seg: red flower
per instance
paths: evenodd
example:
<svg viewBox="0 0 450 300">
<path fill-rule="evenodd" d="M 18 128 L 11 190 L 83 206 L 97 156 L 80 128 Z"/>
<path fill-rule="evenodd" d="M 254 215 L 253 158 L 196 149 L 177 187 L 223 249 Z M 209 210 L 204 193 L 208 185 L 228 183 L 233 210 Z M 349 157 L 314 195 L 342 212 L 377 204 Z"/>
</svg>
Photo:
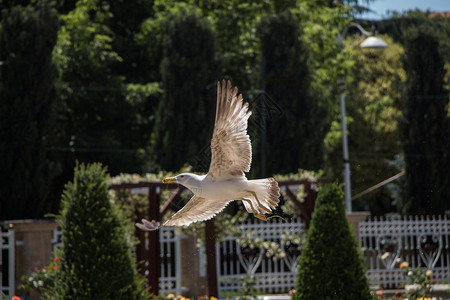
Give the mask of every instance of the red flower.
<svg viewBox="0 0 450 300">
<path fill-rule="evenodd" d="M 57 264 L 58 263 L 60 259 L 57 255 L 54 260 Z"/>
<path fill-rule="evenodd" d="M 402 296 L 402 292 L 398 292 L 394 295 L 397 297 L 401 297 Z"/>
<path fill-rule="evenodd" d="M 14 296 L 13 295 L 12 300 L 21 300 L 20 297 L 16 296 Z"/>
<path fill-rule="evenodd" d="M 383 292 L 381 291 L 377 291 L 376 294 L 378 297 L 382 297 L 383 296 Z"/>
<path fill-rule="evenodd" d="M 54 265 L 53 268 L 53 270 L 57 270 L 58 266 L 56 265 Z"/>
</svg>

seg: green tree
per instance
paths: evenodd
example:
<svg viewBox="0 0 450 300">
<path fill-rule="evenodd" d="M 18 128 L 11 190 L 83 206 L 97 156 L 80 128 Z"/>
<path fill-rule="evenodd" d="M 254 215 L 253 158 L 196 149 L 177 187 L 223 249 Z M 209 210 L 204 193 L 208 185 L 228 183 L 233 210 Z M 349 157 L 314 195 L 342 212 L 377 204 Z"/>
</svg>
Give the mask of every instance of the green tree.
<svg viewBox="0 0 450 300">
<path fill-rule="evenodd" d="M 266 135 L 271 144 L 266 146 L 265 151 L 267 155 L 267 174 L 293 172 L 299 168 L 316 170 L 320 168 L 322 156 L 322 144 L 325 126 L 322 122 L 326 112 L 320 111 L 310 90 L 310 76 L 307 63 L 309 56 L 305 44 L 302 40 L 302 31 L 299 26 L 299 22 L 296 16 L 287 11 L 277 15 L 271 15 L 264 18 L 257 29 L 261 40 L 263 63 L 263 87 L 276 103 L 282 112 L 282 117 L 278 116 L 267 120 L 266 131 L 262 133 Z M 289 147 L 272 147 L 275 145 L 289 145 Z"/>
<path fill-rule="evenodd" d="M 450 150 L 448 146 L 450 141 L 450 120 L 447 114 L 448 94 L 444 87 L 445 70 L 443 57 L 439 51 L 439 44 L 438 40 L 429 27 L 421 27 L 409 33 L 410 37 L 405 47 L 406 58 L 405 67 L 408 75 L 406 96 L 404 106 L 402 124 L 402 144 L 404 152 L 406 185 L 406 193 L 403 206 L 404 211 L 410 213 L 441 213 L 449 208 L 450 190 L 449 184 L 450 180 L 449 170 Z"/>
<path fill-rule="evenodd" d="M 165 43 L 165 56 L 161 64 L 164 94 L 157 111 L 154 132 L 151 149 L 155 164 L 165 170 L 177 170 L 187 162 L 192 164 L 199 158 L 208 160 L 210 156 L 202 154 L 201 150 L 208 145 L 211 135 L 214 117 L 213 112 L 215 105 L 216 78 L 215 51 L 215 37 L 210 24 L 199 15 L 194 9 L 182 10 L 175 14 L 169 24 L 167 37 Z M 205 122 L 210 125 L 205 128 Z"/>
<path fill-rule="evenodd" d="M 403 66 L 402 58 L 404 52 L 402 47 L 385 34 L 380 37 L 387 42 L 389 48 L 381 49 L 361 49 L 359 45 L 363 39 L 356 40 L 351 38 L 346 41 L 346 49 L 356 63 L 347 77 L 346 104 L 346 109 L 348 121 L 348 133 L 352 185 L 352 194 L 355 195 L 400 172 L 402 166 L 395 162 L 402 150 L 399 141 L 398 119 L 401 113 L 399 104 L 406 75 Z M 327 148 L 327 172 L 331 178 L 340 179 L 342 175 L 342 132 L 339 123 L 335 122 L 325 140 Z M 396 209 L 393 204 L 394 196 L 388 188 L 385 186 L 354 201 L 354 210 L 369 210 L 374 214 L 382 214 Z"/>
<path fill-rule="evenodd" d="M 145 52 L 146 50 L 141 43 L 136 42 L 136 37 L 140 32 L 143 21 L 153 16 L 153 1 L 143 0 L 131 0 L 127 1 L 121 0 L 107 0 L 112 17 L 107 20 L 106 24 L 115 35 L 111 42 L 112 48 L 122 59 L 114 63 L 111 70 L 116 74 L 124 77 L 125 82 L 130 83 L 138 83 L 145 84 L 154 80 L 149 80 L 149 75 L 153 70 L 149 69 L 149 62 Z M 156 72 L 160 69 L 156 67 Z"/>
<path fill-rule="evenodd" d="M 138 0 L 129 3 L 129 10 L 123 10 L 124 1 L 89 1 L 79 0 L 74 9 L 70 9 L 72 2 L 66 2 L 61 9 L 70 11 L 62 17 L 63 25 L 58 34 L 58 42 L 53 53 L 53 58 L 58 67 L 60 75 L 58 110 L 58 123 L 50 141 L 52 158 L 60 163 L 62 172 L 54 182 L 53 192 L 54 204 L 59 201 L 58 196 L 64 185 L 70 178 L 76 160 L 88 162 L 100 161 L 108 166 L 113 175 L 122 172 L 144 172 L 148 166 L 148 154 L 147 149 L 151 136 L 155 111 L 162 91 L 158 83 L 149 78 L 149 66 L 148 61 L 142 58 L 142 47 L 134 40 L 143 19 L 150 14 L 149 3 Z M 133 18 L 127 18 L 138 11 Z"/>
<path fill-rule="evenodd" d="M 299 258 L 298 277 L 294 299 L 372 299 L 364 270 L 364 262 L 345 215 L 342 189 L 335 183 L 325 185 L 320 189 L 308 232 L 306 245 Z"/>
<path fill-rule="evenodd" d="M 48 210 L 47 196 L 50 181 L 55 171 L 46 154 L 46 142 L 54 120 L 53 107 L 56 99 L 54 83 L 57 74 L 56 69 L 51 59 L 51 54 L 55 44 L 59 22 L 56 10 L 46 1 L 42 1 L 34 5 L 23 6 L 19 5 L 3 10 L 0 34 L 0 167 L 3 175 L 0 181 L 0 219 L 34 218 L 39 217 Z"/>
<path fill-rule="evenodd" d="M 63 210 L 58 220 L 62 230 L 63 242 L 61 253 L 61 266 L 54 298 L 60 299 L 143 299 L 147 298 L 142 278 L 137 273 L 131 253 L 132 245 L 127 241 L 125 226 L 116 209 L 110 201 L 106 180 L 107 176 L 106 171 L 100 163 L 88 165 L 81 164 L 75 168 L 73 181 L 67 184 L 62 197 Z"/>
<path fill-rule="evenodd" d="M 76 8 L 63 18 L 64 23 L 58 35 L 58 41 L 54 53 L 54 60 L 57 64 L 61 75 L 62 85 L 60 92 L 62 102 L 65 106 L 60 106 L 60 120 L 63 124 L 61 138 L 54 146 L 72 148 L 76 159 L 83 161 L 101 161 L 111 166 L 112 170 L 116 171 L 117 164 L 113 163 L 120 157 L 124 158 L 123 153 L 110 151 L 122 147 L 121 139 L 125 133 L 128 108 L 122 98 L 123 84 L 123 79 L 112 73 L 111 68 L 113 64 L 121 59 L 112 49 L 111 43 L 113 38 L 112 31 L 104 24 L 111 16 L 108 5 L 101 5 L 94 1 L 79 1 Z M 118 126 L 123 126 L 122 133 L 117 130 Z M 77 148 L 82 150 L 77 152 Z M 72 165 L 74 160 L 72 156 Z"/>
<path fill-rule="evenodd" d="M 124 172 L 142 172 L 146 156 L 145 149 L 150 137 L 153 113 L 161 90 L 157 84 L 145 82 L 141 84 L 133 83 L 135 78 L 130 79 L 131 83 L 125 84 L 126 78 L 119 71 L 118 66 L 123 60 L 113 48 L 115 33 L 107 26 L 112 22 L 113 16 L 107 3 L 100 1 L 79 1 L 75 9 L 62 17 L 63 25 L 58 34 L 58 41 L 53 56 L 60 73 L 59 125 L 52 138 L 53 158 L 61 163 L 63 172 L 55 184 L 55 189 L 61 189 L 64 183 L 70 178 L 70 174 L 76 160 L 88 162 L 100 161 L 108 166 L 113 174 Z"/>
</svg>

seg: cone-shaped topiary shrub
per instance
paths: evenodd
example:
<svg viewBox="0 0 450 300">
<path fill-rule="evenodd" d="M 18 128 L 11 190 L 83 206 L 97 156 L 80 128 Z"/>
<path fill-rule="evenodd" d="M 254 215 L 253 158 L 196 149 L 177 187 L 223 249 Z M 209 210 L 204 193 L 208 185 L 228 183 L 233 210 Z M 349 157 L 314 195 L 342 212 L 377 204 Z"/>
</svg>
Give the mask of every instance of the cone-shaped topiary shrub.
<svg viewBox="0 0 450 300">
<path fill-rule="evenodd" d="M 110 201 L 106 182 L 106 170 L 99 164 L 83 165 L 76 165 L 73 182 L 68 183 L 62 196 L 63 210 L 58 220 L 62 230 L 63 245 L 61 251 L 61 266 L 54 298 L 67 299 L 145 299 L 147 295 L 142 279 L 137 273 L 132 255 L 132 245 L 126 240 L 124 223 L 120 220 L 117 210 Z"/>
<path fill-rule="evenodd" d="M 318 195 L 310 226 L 308 232 L 306 245 L 299 259 L 298 278 L 294 299 L 356 299 L 360 300 L 371 299 L 371 295 L 365 274 L 363 259 L 346 218 L 343 201 L 343 193 L 336 183 L 323 186 Z"/>
</svg>

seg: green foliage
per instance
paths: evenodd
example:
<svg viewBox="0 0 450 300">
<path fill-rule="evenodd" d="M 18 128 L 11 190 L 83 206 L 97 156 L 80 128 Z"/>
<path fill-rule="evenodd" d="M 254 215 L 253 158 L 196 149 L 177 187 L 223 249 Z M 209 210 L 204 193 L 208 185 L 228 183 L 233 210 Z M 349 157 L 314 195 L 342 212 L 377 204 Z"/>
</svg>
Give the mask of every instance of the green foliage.
<svg viewBox="0 0 450 300">
<path fill-rule="evenodd" d="M 227 76 L 238 86 L 241 91 L 247 91 L 250 95 L 258 86 L 260 75 L 260 41 L 257 35 L 257 26 L 261 19 L 266 15 L 274 12 L 274 3 L 270 1 L 241 1 L 237 0 L 215 1 L 197 1 L 198 5 L 213 22 L 217 38 L 217 52 L 220 53 L 217 60 L 220 65 L 220 75 Z"/>
<path fill-rule="evenodd" d="M 242 1 L 236 0 L 214 1 L 207 1 L 191 0 L 183 2 L 176 1 L 156 0 L 154 6 L 155 14 L 160 18 L 163 16 L 167 16 L 187 6 L 193 7 L 202 13 L 211 23 L 216 34 L 216 47 L 219 54 L 217 61 L 221 76 L 232 80 L 239 86 L 240 90 L 252 93 L 258 83 L 260 67 L 259 60 L 259 40 L 256 34 L 256 26 L 265 14 L 272 13 L 275 8 L 279 4 L 267 1 Z M 279 6 L 284 6 L 284 3 Z"/>
<path fill-rule="evenodd" d="M 214 117 L 213 111 L 216 87 L 215 44 L 215 37 L 210 25 L 197 11 L 188 7 L 174 15 L 168 26 L 168 33 L 165 41 L 164 58 L 161 64 L 161 71 L 163 82 L 164 96 L 159 105 L 156 115 L 154 134 L 150 151 L 154 157 L 153 162 L 162 169 L 174 170 L 179 168 L 187 162 L 193 162 L 202 155 L 201 150 L 207 145 L 211 135 Z M 211 126 L 205 128 L 204 121 Z"/>
<path fill-rule="evenodd" d="M 130 111 L 121 98 L 123 86 L 121 77 L 113 75 L 111 68 L 114 63 L 121 60 L 117 53 L 113 51 L 111 45 L 113 38 L 111 30 L 105 25 L 106 20 L 112 18 L 107 5 L 100 6 L 94 1 L 80 1 L 75 9 L 63 18 L 64 24 L 58 35 L 58 42 L 54 51 L 54 59 L 58 66 L 63 84 L 60 91 L 62 103 L 60 115 L 64 119 L 60 134 L 61 138 L 55 141 L 59 147 L 87 148 L 87 152 L 74 154 L 76 158 L 83 161 L 102 161 L 110 166 L 115 172 L 116 166 L 113 160 L 117 160 L 121 153 L 89 151 L 89 148 L 98 149 L 112 149 L 120 147 L 124 132 L 118 132 L 116 125 L 120 124 L 125 128 L 123 113 Z"/>
<path fill-rule="evenodd" d="M 18 289 L 26 292 L 34 290 L 38 292 L 42 296 L 50 293 L 55 290 L 55 286 L 57 279 L 57 275 L 58 269 L 60 265 L 60 257 L 55 257 L 47 267 L 41 268 L 35 268 L 34 272 L 29 274 L 21 276 L 21 282 L 18 286 Z"/>
<path fill-rule="evenodd" d="M 55 171 L 54 166 L 48 162 L 45 148 L 47 139 L 53 125 L 54 117 L 55 90 L 54 83 L 56 76 L 56 70 L 51 58 L 51 53 L 56 41 L 56 34 L 59 27 L 59 20 L 55 9 L 45 0 L 35 5 L 22 6 L 18 5 L 2 11 L 0 35 L 0 99 L 0 168 L 4 175 L 0 180 L 0 220 L 24 218 L 35 218 L 40 217 L 49 209 L 46 200 L 50 183 Z"/>
<path fill-rule="evenodd" d="M 450 199 L 450 175 L 448 171 L 450 167 L 450 150 L 448 146 L 450 130 L 450 119 L 447 115 L 448 93 L 444 87 L 445 70 L 443 57 L 439 51 L 439 43 L 437 37 L 426 28 L 422 27 L 415 31 L 411 31 L 405 51 L 406 55 L 405 68 L 408 74 L 406 97 L 404 103 L 403 116 L 401 125 L 402 139 L 402 144 L 404 152 L 406 185 L 406 198 L 404 199 L 403 210 L 408 213 L 415 214 L 438 214 L 450 208 L 450 203 L 444 199 Z"/>
<path fill-rule="evenodd" d="M 320 170 L 317 172 L 306 170 L 298 169 L 296 173 L 280 174 L 275 174 L 274 177 L 278 182 L 282 181 L 297 180 L 306 180 L 312 182 L 316 182 L 323 177 L 323 171 Z M 281 209 L 281 211 L 289 215 L 293 215 L 297 217 L 301 217 L 301 213 L 296 205 L 291 201 L 290 201 L 286 191 L 281 190 L 281 196 L 279 205 Z M 297 190 L 292 189 L 291 191 L 296 197 L 300 202 L 304 202 L 305 198 L 307 195 L 304 189 L 304 185 L 301 185 Z M 317 191 L 320 187 L 320 185 L 315 185 L 314 188 Z"/>
<path fill-rule="evenodd" d="M 107 165 L 113 174 L 121 172 L 142 172 L 147 166 L 148 154 L 146 150 L 150 140 L 154 119 L 154 113 L 163 92 L 157 83 L 150 83 L 135 77 L 124 77 L 134 70 L 132 66 L 138 58 L 128 53 L 124 60 L 116 50 L 124 51 L 122 43 L 134 37 L 138 20 L 129 21 L 135 31 L 128 33 L 122 26 L 128 26 L 121 21 L 117 25 L 114 20 L 125 17 L 112 14 L 112 9 L 116 13 L 118 1 L 111 8 L 106 1 L 78 1 L 77 6 L 66 15 L 62 16 L 63 25 L 58 34 L 58 42 L 53 53 L 53 58 L 59 68 L 60 76 L 58 112 L 60 126 L 56 127 L 51 140 L 52 148 L 52 158 L 62 165 L 62 173 L 55 183 L 55 189 L 60 188 L 70 178 L 75 159 L 87 162 L 100 161 Z M 109 27 L 113 25 L 113 29 L 121 33 L 121 38 Z"/>
<path fill-rule="evenodd" d="M 344 5 L 339 5 L 336 7 L 330 7 L 326 1 L 315 1 L 301 0 L 292 12 L 299 15 L 300 25 L 303 30 L 303 40 L 306 44 L 309 55 L 308 64 L 310 72 L 310 78 L 311 90 L 318 98 L 317 103 L 329 112 L 328 118 L 328 122 L 330 122 L 338 117 L 339 111 L 338 102 L 336 98 L 337 92 L 337 83 L 338 78 L 346 74 L 353 67 L 353 61 L 349 53 L 345 49 L 342 52 L 336 44 L 336 38 L 344 29 L 347 24 L 352 20 L 349 7 Z"/>
<path fill-rule="evenodd" d="M 364 265 L 360 251 L 351 231 L 345 215 L 342 189 L 336 184 L 327 184 L 321 188 L 317 198 L 310 227 L 308 231 L 306 245 L 299 258 L 298 279 L 294 299 L 371 299 L 368 283 L 364 271 Z"/>
<path fill-rule="evenodd" d="M 431 278 L 433 274 L 432 270 L 427 270 L 419 267 L 413 268 L 408 266 L 407 262 L 403 262 L 400 266 L 403 275 L 406 280 L 408 285 L 411 285 L 409 289 L 404 293 L 403 297 L 409 300 L 422 298 L 426 296 L 431 296 L 431 286 L 432 282 Z"/>
<path fill-rule="evenodd" d="M 63 243 L 61 254 L 61 265 L 55 297 L 63 299 L 146 299 L 146 294 L 142 281 L 137 273 L 131 253 L 132 246 L 126 239 L 124 223 L 120 219 L 117 211 L 110 201 L 106 179 L 106 171 L 100 164 L 82 165 L 75 167 L 74 180 L 68 183 L 62 197 L 63 209 L 58 221 L 62 229 Z"/>
<path fill-rule="evenodd" d="M 310 77 L 307 62 L 309 56 L 302 38 L 302 34 L 297 17 L 289 12 L 284 12 L 278 15 L 271 15 L 264 18 L 258 26 L 258 34 L 261 40 L 263 63 L 263 86 L 265 90 L 273 99 L 282 111 L 282 116 L 267 120 L 264 134 L 265 134 L 271 145 L 263 145 L 267 158 L 267 174 L 293 172 L 300 167 L 306 169 L 318 169 L 321 164 L 322 143 L 325 127 L 323 123 L 325 111 L 319 111 L 314 98 L 310 92 Z M 289 148 L 273 147 L 273 145 L 286 145 L 290 144 Z M 293 140 L 300 140 L 302 143 L 292 143 Z M 263 113 L 268 114 L 260 108 Z"/>
<path fill-rule="evenodd" d="M 401 13 L 392 12 L 391 16 L 376 23 L 376 28 L 379 33 L 387 34 L 393 38 L 396 42 L 400 43 L 404 46 L 407 42 L 410 36 L 410 31 L 420 27 L 425 28 L 429 32 L 434 34 L 439 39 L 439 50 L 444 57 L 445 61 L 449 61 L 450 55 L 450 41 L 449 37 L 450 33 L 450 21 L 448 17 L 438 16 L 430 17 L 430 12 L 423 12 L 416 10 L 412 11 L 408 11 Z M 361 19 L 361 25 L 364 25 L 368 28 L 373 25 L 373 21 L 366 23 Z"/>
<path fill-rule="evenodd" d="M 148 58 L 145 53 L 146 50 L 143 45 L 137 42 L 136 37 L 140 32 L 142 22 L 153 15 L 153 1 L 145 0 L 135 0 L 131 1 L 119 0 L 107 0 L 108 6 L 111 13 L 111 18 L 107 20 L 106 25 L 110 28 L 114 35 L 111 45 L 113 50 L 121 57 L 121 61 L 116 61 L 112 66 L 112 70 L 116 75 L 124 77 L 125 82 L 130 83 L 137 83 L 144 84 L 157 81 L 149 78 L 149 74 L 154 70 L 149 69 L 149 65 Z"/>
<path fill-rule="evenodd" d="M 360 49 L 359 45 L 363 39 L 356 40 L 351 38 L 345 41 L 347 51 L 356 63 L 347 77 L 346 110 L 348 118 L 348 135 L 352 176 L 352 193 L 355 195 L 387 178 L 396 174 L 401 171 L 392 162 L 401 152 L 399 142 L 398 120 L 400 113 L 401 88 L 406 80 L 406 74 L 402 65 L 403 48 L 386 35 L 381 36 L 390 47 L 383 49 Z M 327 150 L 327 174 L 332 178 L 341 178 L 342 164 L 342 132 L 339 123 L 335 122 L 326 138 Z M 392 204 L 393 200 L 391 191 L 384 187 L 354 201 L 354 210 L 369 210 L 373 213 L 378 214 L 396 209 Z"/>
</svg>

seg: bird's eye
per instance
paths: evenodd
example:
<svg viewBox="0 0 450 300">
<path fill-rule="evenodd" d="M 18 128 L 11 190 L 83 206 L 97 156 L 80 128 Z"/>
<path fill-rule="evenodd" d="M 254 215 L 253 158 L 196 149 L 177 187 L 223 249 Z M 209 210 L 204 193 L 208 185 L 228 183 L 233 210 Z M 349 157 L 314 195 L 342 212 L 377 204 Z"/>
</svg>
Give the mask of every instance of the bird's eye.
<svg viewBox="0 0 450 300">
<path fill-rule="evenodd" d="M 184 175 L 181 175 L 180 178 L 184 178 Z"/>
</svg>

